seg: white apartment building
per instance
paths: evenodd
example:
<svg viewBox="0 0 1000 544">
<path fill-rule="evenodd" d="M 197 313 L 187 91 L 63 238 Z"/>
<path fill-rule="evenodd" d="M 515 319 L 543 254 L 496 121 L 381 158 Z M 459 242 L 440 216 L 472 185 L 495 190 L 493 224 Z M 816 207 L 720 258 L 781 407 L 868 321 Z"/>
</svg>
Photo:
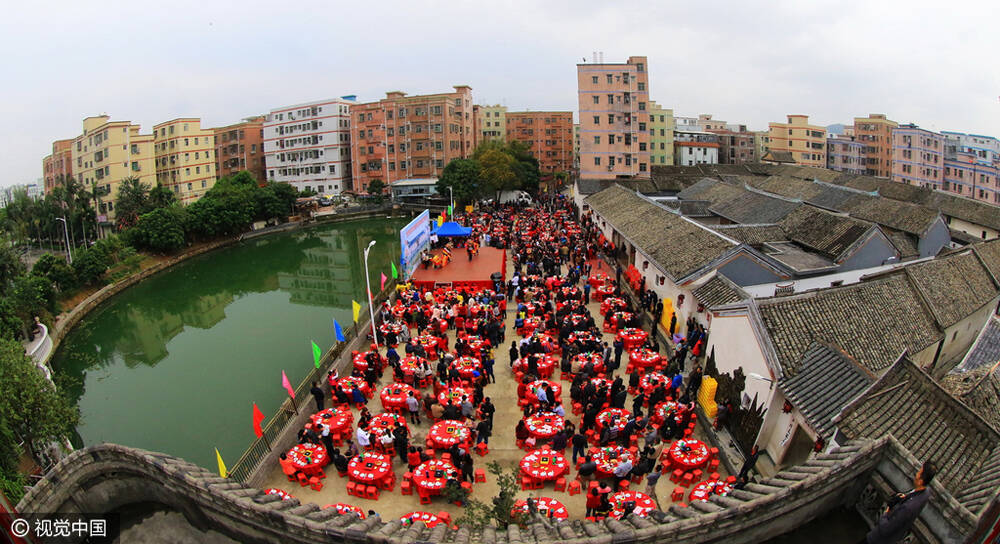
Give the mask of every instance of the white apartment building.
<svg viewBox="0 0 1000 544">
<path fill-rule="evenodd" d="M 679 130 L 674 130 L 674 164 L 681 166 L 690 166 L 702 164 L 719 164 L 719 136 L 713 133 L 696 130 Z"/>
<path fill-rule="evenodd" d="M 271 110 L 263 124 L 264 138 L 263 142 L 268 181 L 290 183 L 299 190 L 310 189 L 322 194 L 337 194 L 351 187 L 350 108 L 356 101 L 354 96 L 345 96 L 340 98 L 282 107 Z"/>
<path fill-rule="evenodd" d="M 942 131 L 941 134 L 945 139 L 945 150 L 949 153 L 961 152 L 974 154 L 979 164 L 991 165 L 1000 161 L 1000 141 L 995 137 L 949 131 Z"/>
</svg>

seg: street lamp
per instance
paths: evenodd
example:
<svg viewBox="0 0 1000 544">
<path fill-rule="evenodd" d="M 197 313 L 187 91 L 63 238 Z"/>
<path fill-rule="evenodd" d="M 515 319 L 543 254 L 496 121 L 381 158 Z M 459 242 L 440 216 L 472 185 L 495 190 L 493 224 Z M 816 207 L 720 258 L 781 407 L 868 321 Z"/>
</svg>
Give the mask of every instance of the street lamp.
<svg viewBox="0 0 1000 544">
<path fill-rule="evenodd" d="M 60 218 L 58 216 L 55 220 L 63 222 L 66 251 L 69 264 L 72 264 L 72 255 L 70 251 L 69 237 L 68 234 L 67 222 L 65 218 Z"/>
<path fill-rule="evenodd" d="M 450 199 L 450 207 L 453 215 L 454 211 L 454 205 L 453 190 L 453 186 L 449 185 Z"/>
<path fill-rule="evenodd" d="M 757 373 L 752 372 L 747 374 L 748 377 L 763 381 L 765 381 L 769 383 L 773 383 L 775 381 L 774 380 L 763 376 Z"/>
<path fill-rule="evenodd" d="M 375 246 L 376 241 L 372 240 L 364 250 L 365 271 L 366 283 L 368 294 L 369 307 L 371 323 L 371 328 L 374 342 L 377 352 L 378 348 L 377 328 L 375 326 L 372 295 L 370 285 L 370 281 L 368 265 L 368 259 L 370 250 Z"/>
</svg>

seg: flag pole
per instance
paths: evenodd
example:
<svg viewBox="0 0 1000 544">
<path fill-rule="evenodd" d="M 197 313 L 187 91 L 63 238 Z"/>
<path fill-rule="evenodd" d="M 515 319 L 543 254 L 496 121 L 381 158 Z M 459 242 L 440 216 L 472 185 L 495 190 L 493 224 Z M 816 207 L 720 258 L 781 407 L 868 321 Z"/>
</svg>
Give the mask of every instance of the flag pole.
<svg viewBox="0 0 1000 544">
<path fill-rule="evenodd" d="M 297 405 L 296 404 L 294 396 L 290 396 L 291 403 L 292 403 L 295 414 L 298 415 Z"/>
</svg>

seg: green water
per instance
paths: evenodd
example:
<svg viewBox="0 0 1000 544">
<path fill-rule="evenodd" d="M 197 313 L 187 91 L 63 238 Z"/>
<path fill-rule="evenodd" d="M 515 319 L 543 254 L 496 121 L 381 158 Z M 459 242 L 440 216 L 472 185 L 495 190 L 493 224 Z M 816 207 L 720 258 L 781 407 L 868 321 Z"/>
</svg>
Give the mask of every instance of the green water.
<svg viewBox="0 0 1000 544">
<path fill-rule="evenodd" d="M 82 419 L 75 442 L 85 445 L 110 442 L 173 454 L 214 470 L 216 446 L 231 467 L 254 438 L 251 422 L 253 401 L 270 418 L 287 395 L 281 387 L 281 370 L 285 371 L 294 387 L 313 367 L 310 339 L 326 349 L 335 341 L 333 318 L 345 328 L 352 324 L 351 300 L 366 304 L 363 251 L 372 238 L 378 242 L 368 258 L 373 290 L 377 292 L 380 271 L 389 275 L 390 260 L 399 256 L 399 230 L 409 219 L 378 219 L 339 224 L 262 237 L 191 259 L 120 293 L 90 314 L 67 337 L 51 362 L 56 371 L 79 379 L 71 394 L 80 407 Z"/>
</svg>

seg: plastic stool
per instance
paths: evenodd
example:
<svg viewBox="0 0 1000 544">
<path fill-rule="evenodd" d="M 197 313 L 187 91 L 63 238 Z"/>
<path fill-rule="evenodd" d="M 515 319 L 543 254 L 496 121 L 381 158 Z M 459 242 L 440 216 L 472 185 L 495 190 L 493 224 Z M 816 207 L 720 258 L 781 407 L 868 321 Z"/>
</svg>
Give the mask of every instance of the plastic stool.
<svg viewBox="0 0 1000 544">
<path fill-rule="evenodd" d="M 717 459 L 712 459 L 709 463 L 709 467 L 712 471 L 717 470 L 720 463 L 719 459 L 715 458 Z"/>
<path fill-rule="evenodd" d="M 375 500 L 379 500 L 379 491 L 378 487 L 374 486 L 366 486 L 365 491 L 365 498 Z"/>
<path fill-rule="evenodd" d="M 733 476 L 731 475 L 726 478 L 726 483 L 731 485 L 736 483 L 736 476 Z"/>
<path fill-rule="evenodd" d="M 413 493 L 412 486 L 410 482 L 404 480 L 401 484 L 401 491 L 402 495 L 412 495 Z"/>
<path fill-rule="evenodd" d="M 595 480 L 593 480 L 589 482 L 588 488 L 588 492 L 592 489 L 596 488 L 599 486 L 599 482 Z"/>
<path fill-rule="evenodd" d="M 472 485 L 471 483 L 467 481 L 463 481 L 461 484 L 462 489 L 466 491 L 467 495 L 472 493 Z"/>
<path fill-rule="evenodd" d="M 475 482 L 480 483 L 486 483 L 486 474 L 484 469 L 480 468 L 475 470 L 474 477 Z"/>
<path fill-rule="evenodd" d="M 720 478 L 720 474 L 716 472 L 714 472 L 710 474 L 709 479 L 711 481 L 718 481 Z"/>
<path fill-rule="evenodd" d="M 441 511 L 436 514 L 436 515 L 439 519 L 443 521 L 446 525 L 450 525 L 451 523 L 451 516 L 449 512 L 445 511 Z"/>
<path fill-rule="evenodd" d="M 409 471 L 408 471 L 404 473 L 403 477 L 403 481 L 407 482 L 411 482 L 413 474 Z"/>
<path fill-rule="evenodd" d="M 424 504 L 431 504 L 431 497 L 427 495 L 421 494 L 419 496 L 419 503 L 423 505 Z"/>
<path fill-rule="evenodd" d="M 693 474 L 693 480 L 696 482 L 700 481 L 703 475 L 703 471 L 699 469 L 695 469 L 692 474 Z"/>
<path fill-rule="evenodd" d="M 629 489 L 630 481 L 628 480 L 621 480 L 618 486 L 620 491 L 626 491 Z"/>
<path fill-rule="evenodd" d="M 682 469 L 677 469 L 672 472 L 670 479 L 672 482 L 679 483 L 683 477 L 684 473 Z"/>
<path fill-rule="evenodd" d="M 321 491 L 323 487 L 323 484 L 320 478 L 314 476 L 309 479 L 309 483 L 311 488 L 316 491 Z"/>
<path fill-rule="evenodd" d="M 671 495 L 671 500 L 674 502 L 679 502 L 683 500 L 684 494 L 684 489 L 681 487 L 675 487 Z"/>
<path fill-rule="evenodd" d="M 308 485 L 308 477 L 303 473 L 300 472 L 296 474 L 296 476 L 297 480 L 302 487 L 304 487 Z"/>
<path fill-rule="evenodd" d="M 521 480 L 521 486 L 522 490 L 529 490 L 533 489 L 533 483 L 531 479 L 527 477 L 522 477 Z"/>
<path fill-rule="evenodd" d="M 680 482 L 681 486 L 686 488 L 691 486 L 694 481 L 692 473 L 685 473 L 681 481 Z"/>
<path fill-rule="evenodd" d="M 570 496 L 582 493 L 580 481 L 576 480 L 572 480 L 574 481 L 569 482 L 568 492 Z"/>
<path fill-rule="evenodd" d="M 561 491 L 565 492 L 567 484 L 565 477 L 561 477 L 556 480 L 554 490 L 557 491 Z"/>
<path fill-rule="evenodd" d="M 351 481 L 346 484 L 346 490 L 348 495 L 351 496 L 358 496 L 358 493 L 356 489 L 357 486 L 355 482 Z"/>
</svg>

